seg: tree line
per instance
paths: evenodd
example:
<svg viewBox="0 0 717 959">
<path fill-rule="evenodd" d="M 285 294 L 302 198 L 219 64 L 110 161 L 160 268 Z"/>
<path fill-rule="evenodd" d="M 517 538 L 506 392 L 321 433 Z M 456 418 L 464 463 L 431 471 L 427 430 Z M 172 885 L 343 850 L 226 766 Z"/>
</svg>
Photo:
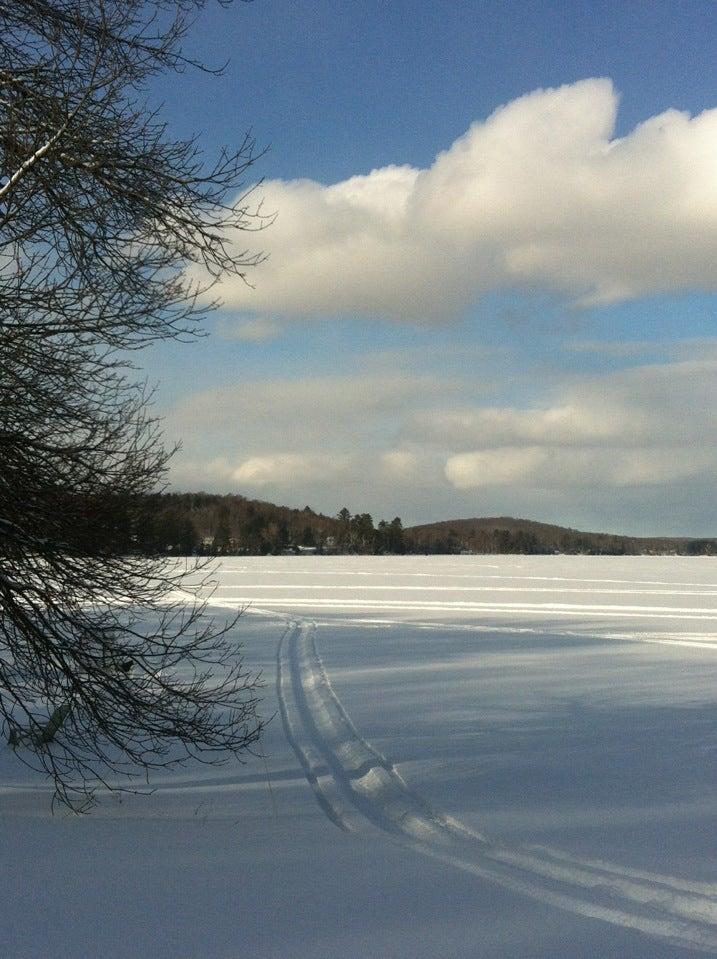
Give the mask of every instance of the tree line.
<svg viewBox="0 0 717 959">
<path fill-rule="evenodd" d="M 449 521 L 405 528 L 400 517 L 375 522 L 370 513 L 353 513 L 345 506 L 334 517 L 318 513 L 308 506 L 298 510 L 236 495 L 201 493 L 159 493 L 144 499 L 133 517 L 120 522 L 109 512 L 104 535 L 123 536 L 125 549 L 159 555 L 258 555 L 305 552 L 354 554 L 552 554 L 629 555 L 674 553 L 684 555 L 717 555 L 717 539 L 643 538 L 589 532 L 509 517 Z"/>
<path fill-rule="evenodd" d="M 233 495 L 201 493 L 161 493 L 145 498 L 125 520 L 125 530 L 122 534 L 126 548 L 145 553 L 176 555 L 262 555 L 309 551 L 323 553 L 358 553 L 362 554 L 405 553 L 409 547 L 401 519 L 381 520 L 376 524 L 369 513 L 353 514 L 344 506 L 334 518 L 318 513 L 309 507 L 295 509 Z"/>
</svg>

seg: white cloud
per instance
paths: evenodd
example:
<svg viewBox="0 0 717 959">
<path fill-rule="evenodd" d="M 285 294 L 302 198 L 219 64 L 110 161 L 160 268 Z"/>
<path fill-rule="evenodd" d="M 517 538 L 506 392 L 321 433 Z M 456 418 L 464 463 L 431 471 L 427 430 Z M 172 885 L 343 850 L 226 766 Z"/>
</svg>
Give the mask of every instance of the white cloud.
<svg viewBox="0 0 717 959">
<path fill-rule="evenodd" d="M 242 486 L 259 487 L 273 485 L 292 485 L 310 480 L 323 482 L 333 481 L 346 476 L 353 464 L 353 457 L 349 455 L 338 455 L 316 453 L 306 454 L 291 453 L 251 457 L 243 461 L 232 473 L 232 479 Z"/>
<path fill-rule="evenodd" d="M 466 490 L 492 486 L 531 486 L 538 489 L 580 487 L 597 488 L 660 486 L 690 479 L 716 467 L 717 458 L 713 452 L 697 451 L 686 457 L 683 449 L 673 448 L 626 450 L 622 448 L 602 450 L 581 449 L 571 450 L 547 446 L 493 448 L 448 457 L 445 469 L 446 477 L 457 489 Z"/>
<path fill-rule="evenodd" d="M 232 387 L 210 389 L 187 396 L 165 416 L 165 433 L 170 440 L 181 436 L 183 449 L 173 460 L 172 481 L 187 488 L 216 487 L 241 491 L 244 487 L 275 489 L 278 496 L 286 486 L 309 490 L 312 484 L 323 489 L 333 483 L 340 489 L 350 470 L 370 483 L 399 480 L 414 481 L 418 465 L 413 452 L 392 446 L 403 422 L 417 404 L 451 396 L 461 385 L 444 383 L 434 376 L 395 372 L 242 382 Z M 441 473 L 442 463 L 436 461 L 430 473 L 434 481 Z"/>
<path fill-rule="evenodd" d="M 456 448 L 471 448 L 478 444 L 486 446 L 520 443 L 550 443 L 573 446 L 584 444 L 634 443 L 649 427 L 641 410 L 618 408 L 605 397 L 603 404 L 594 404 L 594 396 L 579 402 L 568 402 L 543 409 L 524 409 L 493 407 L 473 409 L 425 410 L 417 412 L 406 430 L 408 436 L 442 446 L 450 445 Z"/>
<path fill-rule="evenodd" d="M 378 516 L 401 515 L 407 522 L 456 516 L 517 514 L 594 528 L 705 533 L 708 517 L 715 516 L 714 478 L 717 473 L 717 358 L 708 355 L 575 378 L 566 377 L 540 389 L 544 402 L 505 407 L 490 403 L 483 394 L 483 384 L 402 373 L 254 381 L 195 394 L 176 406 L 168 419 L 172 434 L 184 437 L 184 450 L 173 463 L 172 478 L 176 488 L 232 491 L 335 513 L 341 505 Z"/>
<path fill-rule="evenodd" d="M 544 450 L 538 447 L 503 447 L 495 449 L 489 449 L 453 456 L 447 460 L 445 470 L 447 479 L 458 489 L 471 489 L 483 486 L 506 485 L 523 485 L 529 482 L 535 482 L 545 464 L 546 454 Z"/>
<path fill-rule="evenodd" d="M 695 446 L 700 445 L 717 446 L 717 418 L 713 411 L 716 405 L 717 359 L 709 358 L 640 366 L 614 373 L 583 377 L 553 386 L 553 402 L 548 406 L 524 408 L 487 406 L 427 408 L 416 411 L 405 424 L 403 437 L 413 442 L 457 450 L 538 445 L 542 446 L 605 449 Z"/>
<path fill-rule="evenodd" d="M 224 339 L 228 339 L 259 343 L 274 339 L 280 335 L 281 328 L 277 323 L 265 317 L 258 317 L 250 320 L 235 320 L 221 319 L 217 326 L 217 334 Z"/>
<path fill-rule="evenodd" d="M 428 323 L 461 311 L 487 291 L 516 286 L 553 289 L 580 303 L 606 302 L 662 291 L 717 288 L 717 166 L 717 108 L 693 118 L 674 109 L 650 118 L 622 139 L 613 138 L 618 99 L 609 80 L 591 79 L 558 88 L 535 91 L 496 110 L 487 120 L 476 123 L 424 170 L 394 165 L 329 186 L 308 180 L 272 181 L 262 185 L 266 207 L 278 212 L 276 223 L 260 237 L 270 257 L 252 273 L 253 290 L 241 282 L 226 281 L 220 291 L 228 306 L 245 311 L 293 316 L 359 314 Z"/>
<path fill-rule="evenodd" d="M 264 454 L 278 450 L 285 452 L 302 452 L 309 448 L 351 448 L 362 443 L 368 430 L 371 434 L 381 426 L 390 433 L 418 402 L 451 393 L 451 388 L 433 376 L 404 373 L 379 373 L 350 376 L 322 376 L 288 379 L 246 380 L 232 387 L 211 389 L 190 395 L 175 406 L 166 419 L 166 433 L 212 449 L 212 459 L 217 449 L 229 443 L 236 449 Z"/>
<path fill-rule="evenodd" d="M 405 450 L 391 450 L 381 455 L 380 460 L 382 468 L 387 477 L 403 481 L 414 478 L 416 473 L 419 468 L 419 458 L 415 453 Z"/>
<path fill-rule="evenodd" d="M 462 451 L 447 455 L 445 477 L 459 490 L 498 485 L 561 488 L 580 486 L 607 488 L 672 484 L 714 474 L 717 469 L 717 417 L 714 412 L 717 360 L 705 359 L 650 365 L 587 378 L 559 390 L 558 404 L 542 409 L 513 409 L 483 408 L 459 411 L 423 411 L 415 416 L 407 431 L 412 439 Z"/>
</svg>

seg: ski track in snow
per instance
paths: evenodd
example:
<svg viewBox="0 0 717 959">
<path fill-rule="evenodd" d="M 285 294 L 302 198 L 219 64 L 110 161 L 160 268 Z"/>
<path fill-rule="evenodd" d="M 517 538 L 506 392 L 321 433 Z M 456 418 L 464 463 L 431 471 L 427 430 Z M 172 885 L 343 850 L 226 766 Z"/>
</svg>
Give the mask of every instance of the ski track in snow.
<svg viewBox="0 0 717 959">
<path fill-rule="evenodd" d="M 595 859 L 579 858 L 545 846 L 512 847 L 473 831 L 456 820 L 432 810 L 428 803 L 407 785 L 393 765 L 360 735 L 334 692 L 315 646 L 316 625 L 290 620 L 277 649 L 277 689 L 283 728 L 320 806 L 329 819 L 345 832 L 357 832 L 373 826 L 401 845 L 453 867 L 560 909 L 634 930 L 693 950 L 717 953 L 717 884 L 692 881 L 634 869 Z"/>
<path fill-rule="evenodd" d="M 687 620 L 717 623 L 717 610 L 701 607 L 659 606 L 603 604 L 537 603 L 459 601 L 453 602 L 422 600 L 373 600 L 366 598 L 340 600 L 316 598 L 288 597 L 272 599 L 263 596 L 258 598 L 262 608 L 276 609 L 345 610 L 428 612 L 474 612 L 483 615 L 491 614 L 525 616 L 547 616 L 581 618 L 593 618 L 598 615 L 602 618 L 657 620 Z M 234 608 L 238 606 L 252 607 L 258 597 L 254 594 L 231 596 L 219 595 L 212 597 L 211 606 Z"/>
<path fill-rule="evenodd" d="M 578 583 L 584 585 L 592 583 L 615 584 L 623 584 L 628 587 L 639 586 L 654 586 L 663 587 L 656 592 L 671 592 L 676 587 L 693 587 L 700 596 L 705 589 L 705 583 L 697 581 L 653 580 L 595 577 L 574 577 L 505 573 L 497 574 L 454 572 L 444 568 L 440 571 L 443 579 L 480 580 L 504 580 L 514 583 L 521 581 L 537 581 L 558 584 L 563 592 L 565 583 Z M 379 578 L 385 581 L 386 569 L 376 571 L 341 569 L 290 569 L 285 567 L 280 571 L 283 577 L 317 577 L 363 579 Z M 225 566 L 226 572 L 222 577 L 222 584 L 227 587 L 231 585 L 230 578 L 232 574 L 249 572 L 252 576 L 261 574 L 275 576 L 277 569 L 252 565 L 251 567 Z M 435 579 L 435 572 L 423 572 L 395 569 L 394 574 L 406 579 Z M 474 569 L 501 569 L 497 564 L 475 564 Z M 240 582 L 243 587 L 245 582 L 242 576 Z"/>
<path fill-rule="evenodd" d="M 357 586 L 353 584 L 329 584 L 243 583 L 241 587 L 245 590 L 274 591 L 278 590 L 310 592 L 319 590 L 321 593 L 347 591 L 358 592 L 376 591 L 387 592 L 397 591 L 404 592 L 432 592 L 444 594 L 448 592 L 495 593 L 506 592 L 513 593 L 555 593 L 555 586 L 545 587 L 527 586 L 463 586 L 446 585 L 428 587 L 423 585 L 387 584 L 376 585 L 372 584 Z M 693 597 L 717 596 L 717 590 L 711 589 L 698 590 L 694 589 L 685 590 L 667 589 L 601 588 L 561 587 L 561 593 L 577 593 L 619 595 L 695 596 Z"/>
</svg>

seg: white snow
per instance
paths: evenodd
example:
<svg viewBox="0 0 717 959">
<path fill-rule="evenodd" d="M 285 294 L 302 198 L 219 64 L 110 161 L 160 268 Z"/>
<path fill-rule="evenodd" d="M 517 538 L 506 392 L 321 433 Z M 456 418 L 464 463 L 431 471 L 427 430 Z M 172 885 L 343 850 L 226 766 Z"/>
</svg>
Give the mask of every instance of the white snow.
<svg viewBox="0 0 717 959">
<path fill-rule="evenodd" d="M 19 764 L 7 746 L 0 749 L 0 954 L 9 959 L 60 959 L 99 955 L 111 959 L 284 959 L 386 957 L 401 959 L 606 959 L 613 956 L 659 959 L 717 953 L 717 785 L 717 561 L 707 558 L 649 557 L 287 557 L 225 560 L 212 604 L 218 613 L 251 603 L 236 629 L 247 663 L 265 673 L 264 714 L 275 714 L 263 742 L 264 756 L 241 766 L 185 768 L 157 777 L 153 795 L 119 800 L 109 795 L 89 817 L 50 815 L 48 786 Z"/>
</svg>

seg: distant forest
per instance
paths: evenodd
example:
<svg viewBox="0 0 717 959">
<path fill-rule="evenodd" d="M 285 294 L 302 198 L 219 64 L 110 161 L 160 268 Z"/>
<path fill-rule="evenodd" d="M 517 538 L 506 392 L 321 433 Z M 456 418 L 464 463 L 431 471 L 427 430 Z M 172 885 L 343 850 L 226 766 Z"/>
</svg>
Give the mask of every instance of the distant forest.
<svg viewBox="0 0 717 959">
<path fill-rule="evenodd" d="M 162 493 L 146 498 L 135 513 L 127 546 L 140 552 L 183 555 L 255 555 L 312 552 L 334 554 L 468 553 L 633 555 L 648 554 L 717 555 L 717 539 L 663 538 L 641 538 L 586 532 L 512 517 L 461 519 L 404 528 L 400 517 L 376 522 L 369 513 L 353 514 L 344 506 L 335 517 L 323 515 L 310 508 L 294 509 L 236 495 L 201 493 Z"/>
</svg>

